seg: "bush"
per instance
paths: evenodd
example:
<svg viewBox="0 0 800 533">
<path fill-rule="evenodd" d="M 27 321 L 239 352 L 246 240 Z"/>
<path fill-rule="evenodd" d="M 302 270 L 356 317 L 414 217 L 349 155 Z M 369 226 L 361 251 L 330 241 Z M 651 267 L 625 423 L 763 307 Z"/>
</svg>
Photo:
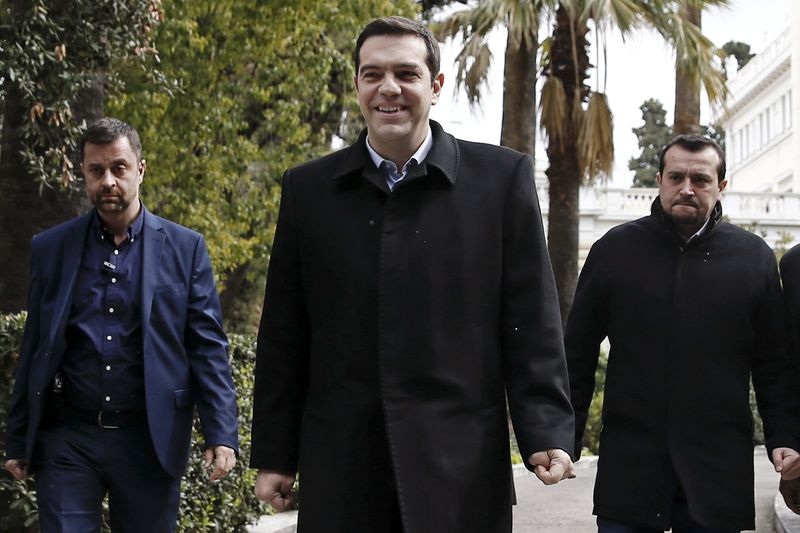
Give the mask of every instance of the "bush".
<svg viewBox="0 0 800 533">
<path fill-rule="evenodd" d="M 179 514 L 177 530 L 183 532 L 242 531 L 246 525 L 255 523 L 259 516 L 267 513 L 267 508 L 256 499 L 253 492 L 257 472 L 248 468 L 250 445 L 250 423 L 252 416 L 252 397 L 255 357 L 255 340 L 253 336 L 231 335 L 230 360 L 237 397 L 240 446 L 240 454 L 235 469 L 227 476 L 214 484 L 208 481 L 209 471 L 203 468 L 203 450 L 197 421 L 194 429 L 190 462 L 182 481 Z M 14 480 L 4 469 L 0 478 L 0 531 L 11 533 L 39 531 L 36 522 L 37 512 L 34 483 L 29 480 L 22 482 Z M 0 315 L 0 430 L 5 436 L 5 423 L 26 313 L 10 315 Z"/>
</svg>

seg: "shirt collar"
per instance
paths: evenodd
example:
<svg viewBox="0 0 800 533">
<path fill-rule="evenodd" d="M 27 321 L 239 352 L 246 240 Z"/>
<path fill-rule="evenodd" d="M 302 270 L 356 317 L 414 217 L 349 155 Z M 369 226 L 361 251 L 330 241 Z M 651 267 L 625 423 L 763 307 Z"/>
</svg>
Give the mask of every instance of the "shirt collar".
<svg viewBox="0 0 800 533">
<path fill-rule="evenodd" d="M 711 219 L 710 215 L 706 220 L 702 227 L 690 237 L 685 240 L 687 244 L 698 238 L 704 234 L 709 226 L 709 223 Z"/>
<path fill-rule="evenodd" d="M 410 162 L 414 161 L 418 164 L 422 163 L 425 159 L 433 146 L 433 139 L 430 124 L 427 130 L 426 136 L 422 143 L 415 153 L 408 160 L 399 171 L 404 174 Z M 369 135 L 367 135 L 366 144 L 370 157 L 376 167 L 380 168 L 384 161 L 388 161 L 374 150 L 369 141 Z"/>
<path fill-rule="evenodd" d="M 132 223 L 127 229 L 127 238 L 132 241 L 140 235 L 144 224 L 145 209 L 140 199 L 138 200 L 140 207 L 139 213 Z M 96 209 L 95 208 L 92 224 L 97 235 L 103 238 L 105 234 L 111 233 L 103 226 L 103 222 Z"/>
</svg>

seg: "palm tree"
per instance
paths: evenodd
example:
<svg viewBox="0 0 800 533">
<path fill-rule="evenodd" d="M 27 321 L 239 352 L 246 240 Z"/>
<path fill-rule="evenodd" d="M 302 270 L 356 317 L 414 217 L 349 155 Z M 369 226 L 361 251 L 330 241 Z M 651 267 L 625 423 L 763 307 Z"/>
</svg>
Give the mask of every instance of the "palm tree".
<svg viewBox="0 0 800 533">
<path fill-rule="evenodd" d="M 503 112 L 500 144 L 534 156 L 535 152 L 536 108 L 536 53 L 538 46 L 539 15 L 545 1 L 539 0 L 526 1 L 512 0 L 484 0 L 471 8 L 455 12 L 441 22 L 432 24 L 432 29 L 440 39 L 462 35 L 463 46 L 457 57 L 456 85 L 465 87 L 470 105 L 476 105 L 481 99 L 480 89 L 486 78 L 492 59 L 487 40 L 488 34 L 497 27 L 505 27 L 508 32 L 505 52 L 503 102 Z"/>
<path fill-rule="evenodd" d="M 697 134 L 700 130 L 700 92 L 699 79 L 688 68 L 681 68 L 680 57 L 676 57 L 675 105 L 674 109 L 673 128 L 675 134 Z M 701 28 L 702 7 L 689 0 L 681 6 L 679 12 L 686 22 Z M 676 51 L 678 56 L 681 51 Z"/>
<path fill-rule="evenodd" d="M 676 74 L 674 118 L 673 129 L 676 134 L 699 134 L 703 132 L 700 123 L 700 91 L 701 82 L 705 87 L 709 98 L 713 103 L 723 101 L 727 90 L 724 84 L 719 84 L 717 78 L 709 79 L 703 78 L 699 69 L 695 68 L 698 57 L 701 53 L 695 48 L 700 40 L 706 39 L 701 34 L 702 11 L 706 6 L 715 5 L 725 5 L 727 2 L 713 2 L 706 0 L 679 0 L 678 15 L 684 22 L 685 31 L 694 33 L 696 38 L 676 39 L 675 43 L 676 55 Z M 713 49 L 721 62 L 729 53 L 724 49 Z M 722 76 L 725 77 L 724 66 L 723 62 L 722 67 Z M 701 43 L 702 47 L 711 43 Z"/>
<path fill-rule="evenodd" d="M 557 4 L 552 36 L 544 43 L 543 73 L 546 78 L 541 97 L 541 123 L 547 137 L 549 194 L 548 237 L 550 257 L 554 269 L 563 321 L 570 311 L 578 273 L 578 229 L 579 215 L 578 194 L 580 185 L 598 178 L 603 179 L 610 174 L 613 163 L 612 119 L 605 94 L 585 86 L 589 67 L 587 34 L 590 20 L 597 35 L 615 27 L 625 37 L 638 28 L 648 27 L 655 30 L 676 49 L 676 62 L 679 70 L 702 82 L 711 101 L 721 104 L 725 96 L 725 81 L 713 47 L 696 26 L 681 15 L 680 9 L 687 2 L 702 3 L 706 5 L 726 5 L 729 0 L 560 0 Z M 602 47 L 597 46 L 598 56 Z"/>
<path fill-rule="evenodd" d="M 605 95 L 585 85 L 591 65 L 588 57 L 590 20 L 596 37 L 614 27 L 625 36 L 642 26 L 654 29 L 675 48 L 677 67 L 702 83 L 712 102 L 721 103 L 725 96 L 725 83 L 712 45 L 695 26 L 681 16 L 681 7 L 688 3 L 707 5 L 727 5 L 727 0 L 484 0 L 471 8 L 457 12 L 432 27 L 439 37 L 463 36 L 463 47 L 457 57 L 457 84 L 465 86 L 470 104 L 480 100 L 480 86 L 486 78 L 491 59 L 486 37 L 493 28 L 502 27 L 509 29 L 505 56 L 503 117 L 501 144 L 534 155 L 536 84 L 535 63 L 540 19 L 547 17 L 554 19 L 552 35 L 542 43 L 542 73 L 546 78 L 540 103 L 541 124 L 547 140 L 549 193 L 548 238 L 549 251 L 554 270 L 563 320 L 568 317 L 578 274 L 578 232 L 579 214 L 578 195 L 580 184 L 609 176 L 613 163 L 612 120 Z M 596 46 L 599 56 L 602 47 Z"/>
</svg>

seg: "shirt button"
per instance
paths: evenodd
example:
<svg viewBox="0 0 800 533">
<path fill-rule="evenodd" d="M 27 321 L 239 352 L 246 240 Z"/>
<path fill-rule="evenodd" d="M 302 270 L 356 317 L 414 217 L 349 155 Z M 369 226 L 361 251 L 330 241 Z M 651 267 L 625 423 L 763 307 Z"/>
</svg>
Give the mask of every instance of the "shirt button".
<svg viewBox="0 0 800 533">
<path fill-rule="evenodd" d="M 112 370 L 111 369 L 111 366 L 109 365 L 108 365 L 104 368 L 108 371 Z"/>
<path fill-rule="evenodd" d="M 110 335 L 109 335 L 105 338 L 109 341 L 113 340 L 112 339 L 112 336 Z"/>
<path fill-rule="evenodd" d="M 113 255 L 119 255 L 119 250 L 117 250 L 115 249 L 113 253 L 115 254 Z"/>
<path fill-rule="evenodd" d="M 105 399 L 106 402 L 109 402 L 111 400 L 110 396 L 106 396 Z"/>
<path fill-rule="evenodd" d="M 114 308 L 112 307 L 111 306 L 108 310 L 109 313 L 114 313 Z"/>
<path fill-rule="evenodd" d="M 111 278 L 111 282 L 114 283 L 118 282 L 117 281 L 117 279 L 115 278 Z"/>
</svg>

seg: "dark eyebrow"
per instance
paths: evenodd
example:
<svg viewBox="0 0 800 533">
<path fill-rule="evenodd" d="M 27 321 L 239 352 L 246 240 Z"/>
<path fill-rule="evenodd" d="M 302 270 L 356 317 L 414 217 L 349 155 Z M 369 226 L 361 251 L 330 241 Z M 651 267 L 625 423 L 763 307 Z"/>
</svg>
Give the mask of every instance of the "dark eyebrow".
<svg viewBox="0 0 800 533">
<path fill-rule="evenodd" d="M 414 62 L 402 62 L 404 63 L 393 64 L 388 67 L 393 70 L 402 69 L 411 69 L 420 71 L 423 67 L 418 64 Z M 359 73 L 360 73 L 366 70 L 381 70 L 380 66 L 372 64 L 362 64 L 359 69 Z"/>
</svg>

